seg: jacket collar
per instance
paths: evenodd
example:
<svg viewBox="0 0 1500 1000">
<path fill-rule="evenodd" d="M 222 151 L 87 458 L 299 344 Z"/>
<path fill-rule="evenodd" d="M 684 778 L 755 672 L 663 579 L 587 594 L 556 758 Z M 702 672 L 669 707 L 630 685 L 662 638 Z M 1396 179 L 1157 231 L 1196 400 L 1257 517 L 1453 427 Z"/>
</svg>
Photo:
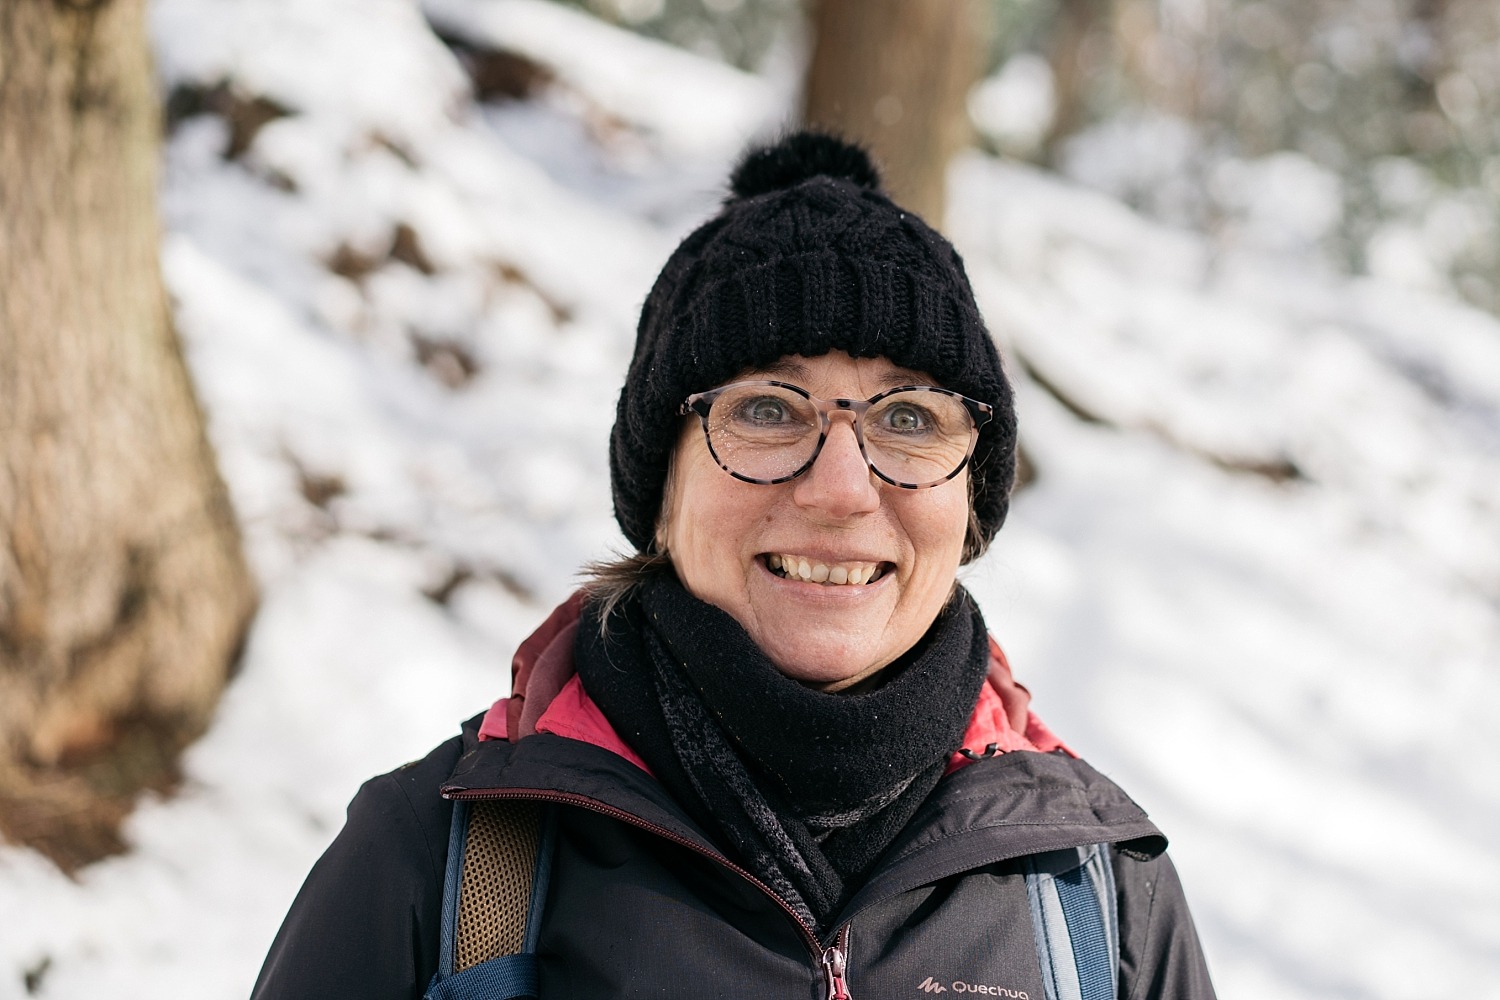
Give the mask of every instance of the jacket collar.
<svg viewBox="0 0 1500 1000">
<path fill-rule="evenodd" d="M 1165 850 L 1166 839 L 1140 808 L 1124 792 L 1082 760 L 1062 753 L 1024 752 L 986 757 L 945 777 L 889 849 L 838 922 L 866 905 L 948 876 L 1034 854 L 1107 842 L 1136 857 L 1151 858 Z M 447 797 L 468 800 L 510 798 L 550 801 L 587 809 L 652 832 L 739 870 L 645 770 L 601 746 L 550 733 L 538 733 L 517 742 L 472 739 L 472 730 L 464 752 L 441 792 Z"/>
<path fill-rule="evenodd" d="M 896 841 L 848 910 L 955 873 L 1036 853 L 1108 842 L 1137 857 L 1154 857 L 1166 848 L 1166 838 L 1123 791 L 1080 759 L 1029 710 L 1029 693 L 1014 681 L 1003 651 L 991 640 L 991 668 L 964 738 L 965 747 L 953 755 L 948 773 Z M 514 697 L 500 699 L 466 735 L 465 751 L 441 792 L 457 799 L 508 797 L 548 800 L 580 806 L 649 830 L 735 867 L 672 799 L 590 699 L 573 671 L 571 650 L 584 598 L 579 592 L 558 607 L 517 652 L 513 662 Z"/>
<path fill-rule="evenodd" d="M 647 771 L 644 762 L 619 736 L 582 687 L 573 668 L 572 648 L 586 596 L 580 589 L 558 606 L 536 631 L 521 644 L 512 660 L 512 696 L 498 700 L 486 715 L 478 733 L 481 740 L 521 738 L 537 733 L 550 733 L 602 747 Z M 1007 659 L 994 638 L 990 639 L 990 668 L 965 733 L 962 748 L 954 752 L 948 764 L 948 774 L 978 758 L 1019 751 L 1074 754 L 1029 708 L 1030 693 L 1014 680 Z"/>
</svg>

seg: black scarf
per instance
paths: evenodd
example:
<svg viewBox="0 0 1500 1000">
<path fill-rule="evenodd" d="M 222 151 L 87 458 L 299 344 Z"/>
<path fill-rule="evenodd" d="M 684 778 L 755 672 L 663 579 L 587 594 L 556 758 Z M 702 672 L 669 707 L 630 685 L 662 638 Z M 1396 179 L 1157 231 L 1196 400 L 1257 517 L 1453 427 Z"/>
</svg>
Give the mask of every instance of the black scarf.
<svg viewBox="0 0 1500 1000">
<path fill-rule="evenodd" d="M 602 638 L 597 606 L 587 606 L 575 642 L 576 666 L 586 690 L 615 728 L 698 823 L 731 846 L 730 856 L 793 905 L 810 925 L 822 930 L 941 778 L 950 753 L 959 746 L 988 666 L 988 637 L 980 612 L 961 588 L 920 642 L 886 670 L 878 688 L 857 694 L 823 693 L 780 674 L 731 615 L 690 595 L 672 575 L 647 582 L 619 606 Z"/>
</svg>

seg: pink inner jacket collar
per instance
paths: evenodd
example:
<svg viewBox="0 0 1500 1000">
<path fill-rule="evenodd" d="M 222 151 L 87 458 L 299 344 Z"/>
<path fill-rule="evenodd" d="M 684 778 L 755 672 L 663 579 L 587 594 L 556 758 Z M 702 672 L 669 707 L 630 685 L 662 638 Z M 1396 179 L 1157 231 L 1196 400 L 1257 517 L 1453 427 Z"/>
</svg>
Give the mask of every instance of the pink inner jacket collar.
<svg viewBox="0 0 1500 1000">
<path fill-rule="evenodd" d="M 622 740 L 587 693 L 573 669 L 572 648 L 585 597 L 581 590 L 570 597 L 518 648 L 511 667 L 513 696 L 498 700 L 485 715 L 479 733 L 480 740 L 522 738 L 535 732 L 549 733 L 593 744 L 616 754 L 650 773 L 640 756 Z M 948 766 L 949 773 L 969 762 L 973 756 L 1020 751 L 1045 752 L 1061 751 L 1076 756 L 1029 708 L 1030 692 L 1014 681 L 1008 662 L 998 644 L 990 638 L 990 670 L 966 729 L 962 750 L 954 752 Z"/>
</svg>

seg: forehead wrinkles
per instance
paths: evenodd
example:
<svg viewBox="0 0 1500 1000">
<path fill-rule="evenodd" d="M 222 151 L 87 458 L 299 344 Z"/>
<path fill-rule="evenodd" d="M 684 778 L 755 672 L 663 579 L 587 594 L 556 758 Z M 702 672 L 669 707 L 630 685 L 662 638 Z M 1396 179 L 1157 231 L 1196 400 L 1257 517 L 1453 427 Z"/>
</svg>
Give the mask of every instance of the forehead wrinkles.
<svg viewBox="0 0 1500 1000">
<path fill-rule="evenodd" d="M 793 382 L 806 387 L 806 382 L 812 378 L 810 366 L 803 361 L 791 357 L 782 359 L 760 368 L 751 369 L 736 376 L 736 380 L 748 379 L 765 376 Z M 892 367 L 875 378 L 875 384 L 881 389 L 913 384 L 930 384 L 931 380 L 919 373 L 904 368 Z"/>
</svg>

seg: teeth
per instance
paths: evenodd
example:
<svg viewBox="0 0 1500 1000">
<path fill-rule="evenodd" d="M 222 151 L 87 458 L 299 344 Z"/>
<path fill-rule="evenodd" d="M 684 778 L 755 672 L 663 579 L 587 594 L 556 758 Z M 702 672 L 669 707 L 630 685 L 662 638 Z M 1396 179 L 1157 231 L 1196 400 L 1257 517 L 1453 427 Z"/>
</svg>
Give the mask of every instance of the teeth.
<svg viewBox="0 0 1500 1000">
<path fill-rule="evenodd" d="M 832 565 L 809 560 L 804 557 L 783 553 L 767 555 L 767 565 L 774 571 L 779 570 L 787 578 L 832 585 L 858 585 L 870 582 L 879 570 L 879 564 L 863 563 L 836 564 Z"/>
</svg>

